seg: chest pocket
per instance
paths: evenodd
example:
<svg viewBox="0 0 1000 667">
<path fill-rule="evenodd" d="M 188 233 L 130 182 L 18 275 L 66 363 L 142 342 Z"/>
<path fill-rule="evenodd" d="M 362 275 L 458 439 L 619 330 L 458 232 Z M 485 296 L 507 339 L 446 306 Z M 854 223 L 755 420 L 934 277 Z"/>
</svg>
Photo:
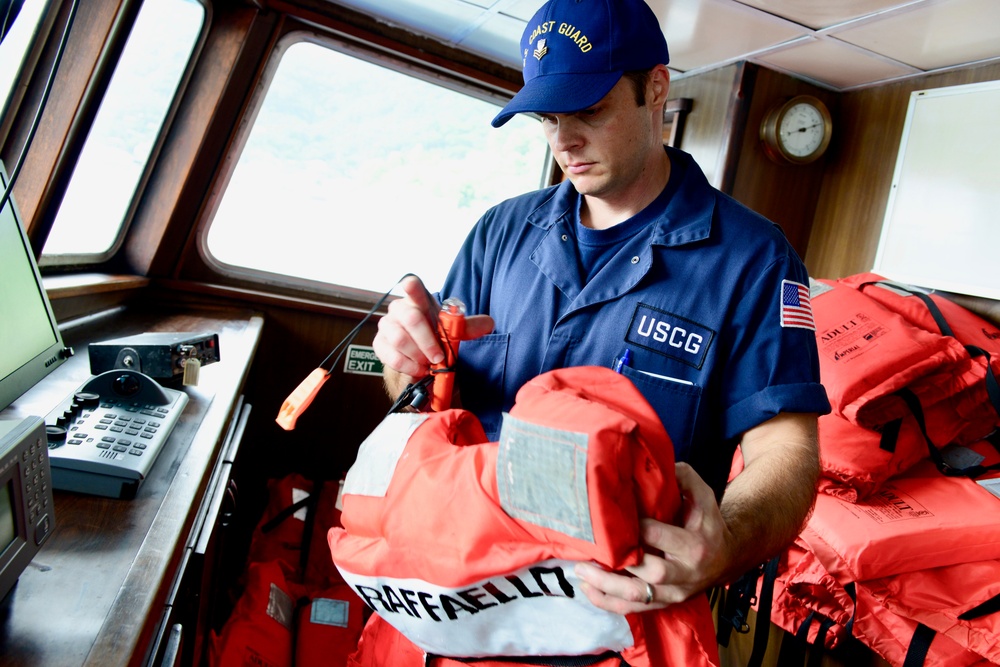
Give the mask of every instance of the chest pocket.
<svg viewBox="0 0 1000 667">
<path fill-rule="evenodd" d="M 505 374 L 509 345 L 510 335 L 505 333 L 492 333 L 476 339 L 462 342 L 459 349 L 459 387 L 462 407 L 476 414 L 479 418 L 487 434 L 498 433 L 500 429 L 501 411 L 504 401 Z"/>
<path fill-rule="evenodd" d="M 629 377 L 658 414 L 672 442 L 676 461 L 690 461 L 692 441 L 702 394 L 702 388 L 695 385 L 654 376 L 629 367 L 624 367 L 621 372 Z"/>
</svg>

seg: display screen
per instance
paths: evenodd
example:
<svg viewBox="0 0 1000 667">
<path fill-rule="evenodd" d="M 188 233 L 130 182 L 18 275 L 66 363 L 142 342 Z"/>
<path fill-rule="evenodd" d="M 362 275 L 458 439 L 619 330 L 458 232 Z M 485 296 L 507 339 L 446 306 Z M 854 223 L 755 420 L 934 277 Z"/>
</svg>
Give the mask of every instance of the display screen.
<svg viewBox="0 0 1000 667">
<path fill-rule="evenodd" d="M 45 302 L 35 278 L 33 268 L 23 246 L 21 235 L 8 203 L 0 214 L 0 340 L 5 341 L 0 348 L 0 378 L 6 377 L 56 342 L 56 335 L 50 322 Z"/>
<path fill-rule="evenodd" d="M 10 196 L 0 212 L 0 342 L 0 409 L 6 408 L 60 365 L 71 352 L 63 346 L 61 335 L 41 279 L 32 249 L 19 216 L 14 199 Z M 0 162 L 0 185 L 6 190 L 7 178 L 4 166 Z"/>
<path fill-rule="evenodd" d="M 0 554 L 4 553 L 17 536 L 15 520 L 13 509 L 13 496 L 11 483 L 9 480 L 0 491 Z"/>
</svg>

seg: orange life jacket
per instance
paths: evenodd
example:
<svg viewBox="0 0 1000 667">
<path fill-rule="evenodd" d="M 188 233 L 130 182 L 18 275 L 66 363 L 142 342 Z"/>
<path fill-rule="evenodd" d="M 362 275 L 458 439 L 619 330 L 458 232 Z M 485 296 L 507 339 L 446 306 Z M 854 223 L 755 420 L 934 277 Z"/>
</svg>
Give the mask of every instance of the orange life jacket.
<svg viewBox="0 0 1000 667">
<path fill-rule="evenodd" d="M 821 475 L 818 487 L 821 492 L 851 502 L 860 502 L 879 489 L 887 480 L 904 472 L 919 462 L 928 459 L 929 447 L 916 418 L 912 414 L 885 426 L 878 431 L 859 426 L 836 414 L 821 415 L 818 424 Z"/>
<path fill-rule="evenodd" d="M 335 507 L 339 484 L 331 481 L 312 481 L 297 473 L 268 481 L 268 502 L 255 528 L 248 550 L 248 564 L 276 560 L 283 563 L 291 581 L 305 584 L 308 589 L 322 588 L 337 583 L 342 583 L 342 579 L 330 560 L 326 532 L 329 527 L 340 525 L 340 511 Z"/>
<path fill-rule="evenodd" d="M 343 667 L 356 648 L 366 617 L 366 607 L 342 578 L 330 560 L 325 530 L 340 523 L 336 502 L 338 484 L 310 481 L 298 473 L 268 481 L 268 502 L 252 537 L 243 591 L 230 616 L 218 635 L 212 634 L 209 652 L 210 664 L 220 667 L 254 665 L 269 667 L 324 665 L 330 667 Z"/>
<path fill-rule="evenodd" d="M 277 560 L 250 563 L 247 569 L 245 589 L 219 633 L 211 631 L 208 656 L 209 667 L 236 667 L 244 665 L 261 665 L 267 667 L 292 667 L 294 652 L 295 602 L 302 590 L 287 578 L 288 566 Z"/>
<path fill-rule="evenodd" d="M 830 573 L 802 541 L 797 541 L 782 557 L 771 614 L 772 623 L 792 634 L 783 641 L 834 648 L 852 635 L 871 648 L 891 664 L 931 667 L 982 667 L 1000 663 L 1000 649 L 996 641 L 1000 633 L 1000 619 L 995 618 L 1000 590 L 1000 561 L 962 563 L 946 567 L 914 571 L 890 577 L 859 582 L 852 581 L 848 572 Z M 781 660 L 788 660 L 791 654 L 783 644 Z"/>
<path fill-rule="evenodd" d="M 863 583 L 857 586 L 857 612 L 853 627 L 856 636 L 892 665 L 921 665 L 925 667 L 988 667 L 995 664 L 944 634 L 935 633 L 921 623 L 897 614 L 883 605 Z"/>
<path fill-rule="evenodd" d="M 770 617 L 772 622 L 804 643 L 834 648 L 841 643 L 850 632 L 856 604 L 852 592 L 827 571 L 811 551 L 801 541 L 797 541 L 783 553 L 779 562 L 779 573 L 774 584 L 774 596 Z"/>
<path fill-rule="evenodd" d="M 939 636 L 945 637 L 987 659 L 993 664 L 1000 664 L 1000 597 L 1000 559 L 956 564 L 952 566 L 914 572 L 866 582 L 865 586 L 876 601 L 896 615 L 922 625 Z"/>
<path fill-rule="evenodd" d="M 864 502 L 852 503 L 824 494 L 818 494 L 815 508 L 800 536 L 828 570 L 844 581 L 863 581 L 907 572 L 951 565 L 972 560 L 1000 558 L 1000 524 L 996 520 L 995 506 L 999 501 L 974 481 L 964 477 L 949 477 L 942 475 L 931 461 L 927 460 L 912 467 L 909 471 L 890 480 Z"/>
<path fill-rule="evenodd" d="M 866 294 L 841 281 L 812 280 L 811 288 L 822 381 L 830 399 L 834 412 L 863 427 L 876 428 L 909 415 L 908 406 L 895 393 L 906 388 L 913 392 L 925 408 L 960 393 L 981 379 L 970 356 L 958 340 L 917 327 Z M 934 440 L 942 445 L 952 441 L 951 436 Z"/>
<path fill-rule="evenodd" d="M 354 665 L 423 665 L 425 654 L 456 658 L 473 658 L 620 654 L 629 665 L 698 665 L 719 664 L 708 600 L 701 595 L 668 608 L 623 617 L 595 608 L 584 595 L 572 568 L 577 561 L 594 561 L 613 571 L 639 563 L 642 553 L 639 531 L 640 516 L 675 523 L 680 505 L 671 443 L 655 412 L 628 379 L 603 367 L 559 369 L 542 375 L 523 386 L 502 428 L 499 442 L 488 442 L 477 419 L 466 411 L 390 415 L 362 445 L 344 484 L 342 528 L 329 531 L 332 558 L 345 578 L 380 618 L 368 622 Z"/>
<path fill-rule="evenodd" d="M 861 274 L 836 281 L 814 280 L 812 286 L 822 378 L 835 410 L 819 419 L 822 491 L 853 501 L 867 497 L 886 480 L 929 456 L 948 474 L 981 474 L 979 468 L 959 469 L 944 461 L 939 450 L 948 445 L 972 445 L 991 435 L 1000 423 L 1000 391 L 988 364 L 1000 365 L 1000 337 L 1000 330 L 953 302 L 882 281 L 876 274 Z M 945 318 L 955 322 L 954 332 Z"/>
<path fill-rule="evenodd" d="M 1000 328 L 960 305 L 938 294 L 928 293 L 891 281 L 872 273 L 862 273 L 840 280 L 844 284 L 854 287 L 920 329 L 939 335 L 952 337 L 964 346 L 969 354 L 968 375 L 961 381 L 965 384 L 948 400 L 934 404 L 921 400 L 932 438 L 939 446 L 955 442 L 964 444 L 982 439 L 1000 426 L 1000 386 L 997 379 L 1000 374 Z M 934 433 L 941 426 L 952 426 L 952 432 Z"/>
</svg>

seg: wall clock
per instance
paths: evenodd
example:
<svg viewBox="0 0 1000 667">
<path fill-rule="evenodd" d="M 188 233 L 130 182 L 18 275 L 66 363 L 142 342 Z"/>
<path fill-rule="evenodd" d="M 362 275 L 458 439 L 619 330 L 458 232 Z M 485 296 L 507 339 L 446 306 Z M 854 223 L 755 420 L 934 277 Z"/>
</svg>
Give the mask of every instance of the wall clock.
<svg viewBox="0 0 1000 667">
<path fill-rule="evenodd" d="M 809 95 L 800 95 L 776 104 L 768 110 L 760 126 L 760 139 L 767 154 L 771 159 L 780 164 L 807 164 L 814 161 L 824 154 L 829 145 L 833 129 L 831 116 L 826 106 L 821 100 Z"/>
</svg>

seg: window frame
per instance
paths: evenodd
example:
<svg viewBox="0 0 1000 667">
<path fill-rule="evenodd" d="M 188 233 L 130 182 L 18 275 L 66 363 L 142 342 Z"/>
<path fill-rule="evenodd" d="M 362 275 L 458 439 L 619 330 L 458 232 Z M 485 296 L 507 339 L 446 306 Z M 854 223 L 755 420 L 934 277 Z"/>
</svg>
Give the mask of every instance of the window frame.
<svg viewBox="0 0 1000 667">
<path fill-rule="evenodd" d="M 84 267 L 94 267 L 108 262 L 116 256 L 127 242 L 128 234 L 157 165 L 165 144 L 205 46 L 212 25 L 213 7 L 210 0 L 191 0 L 202 6 L 204 13 L 202 25 L 192 48 L 190 56 L 168 106 L 145 163 L 130 197 L 115 238 L 108 250 L 102 253 L 58 254 L 40 253 L 38 262 L 40 270 L 46 271 Z M 100 102 L 98 102 L 98 111 L 94 113 L 86 130 L 86 138 L 74 158 L 70 173 L 75 169 L 98 114 Z M 114 65 L 103 63 L 111 68 L 112 73 L 101 93 L 102 102 L 124 52 L 124 43 L 122 49 L 116 53 Z M 65 192 L 64 188 L 59 202 L 51 213 L 52 221 L 56 218 Z M 135 21 L 128 29 L 130 36 Z M 44 247 L 44 243 L 40 243 L 38 247 Z"/>
<path fill-rule="evenodd" d="M 208 249 L 209 230 L 250 135 L 285 51 L 293 45 L 304 41 L 399 72 L 471 97 L 503 106 L 513 97 L 513 92 L 492 86 L 484 81 L 415 57 L 409 57 L 402 51 L 395 51 L 339 30 L 322 31 L 296 21 L 290 21 L 275 39 L 263 62 L 260 75 L 216 174 L 211 193 L 202 208 L 195 233 L 196 245 L 201 262 L 213 273 L 243 285 L 264 286 L 298 294 L 319 295 L 354 303 L 369 303 L 381 296 L 383 292 L 229 264 L 216 259 Z M 546 148 L 544 164 L 539 165 L 539 186 L 557 182 L 556 176 L 559 171 L 550 149 Z M 469 220 L 470 232 L 475 221 Z"/>
</svg>

